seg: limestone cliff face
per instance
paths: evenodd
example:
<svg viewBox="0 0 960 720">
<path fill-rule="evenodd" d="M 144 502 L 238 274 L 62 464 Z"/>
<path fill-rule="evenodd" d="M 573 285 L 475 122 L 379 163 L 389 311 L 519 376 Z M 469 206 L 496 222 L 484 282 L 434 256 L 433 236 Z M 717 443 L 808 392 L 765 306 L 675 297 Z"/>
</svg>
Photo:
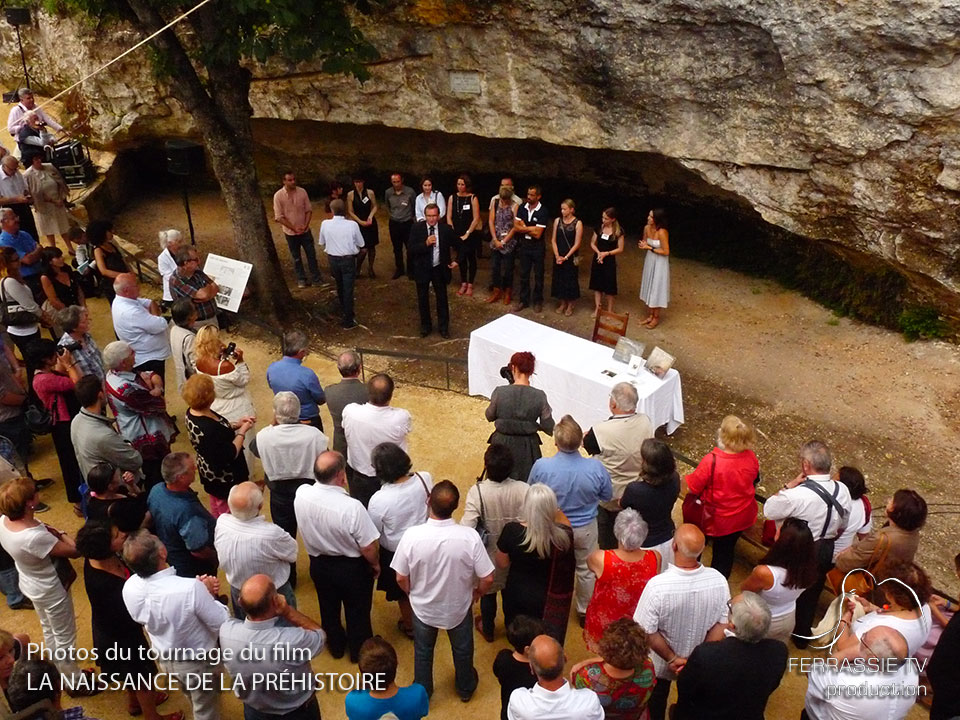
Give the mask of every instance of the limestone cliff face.
<svg viewBox="0 0 960 720">
<path fill-rule="evenodd" d="M 960 255 L 957 210 L 960 195 L 960 0 L 800 0 L 790 3 L 761 0 L 536 0 L 514 2 L 415 0 L 359 22 L 384 59 L 371 67 L 373 78 L 362 86 L 351 78 L 326 77 L 310 66 L 258 66 L 251 98 L 257 117 L 377 125 L 470 134 L 491 138 L 536 138 L 550 143 L 664 155 L 757 211 L 764 220 L 803 236 L 825 240 L 887 261 L 937 293 L 942 305 L 960 308 Z M 91 133 L 107 145 L 121 146 L 142 137 L 188 132 L 190 119 L 154 80 L 142 53 L 84 87 Z M 43 18 L 29 45 L 40 79 L 56 89 L 136 41 L 129 31 L 96 32 L 69 21 Z M 647 173 L 644 191 L 669 192 L 656 173 Z M 7 51 L 2 73 L 11 80 L 17 75 L 15 57 Z M 2 26 L 4 49 L 12 48 L 10 27 Z"/>
</svg>

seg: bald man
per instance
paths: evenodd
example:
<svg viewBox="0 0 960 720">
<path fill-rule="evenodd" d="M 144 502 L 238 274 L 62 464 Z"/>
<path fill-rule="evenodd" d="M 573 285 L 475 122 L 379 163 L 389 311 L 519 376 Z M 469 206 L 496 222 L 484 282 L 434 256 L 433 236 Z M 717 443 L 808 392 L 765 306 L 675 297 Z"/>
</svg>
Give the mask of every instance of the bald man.
<svg viewBox="0 0 960 720">
<path fill-rule="evenodd" d="M 676 529 L 672 546 L 675 561 L 662 573 L 652 578 L 644 589 L 634 615 L 634 620 L 647 632 L 658 681 L 648 704 L 651 720 L 663 720 L 671 684 L 693 650 L 702 642 L 722 639 L 728 616 L 729 587 L 724 576 L 716 570 L 702 565 L 698 560 L 705 546 L 705 537 L 697 526 L 684 523 Z"/>
<path fill-rule="evenodd" d="M 118 338 L 128 343 L 134 351 L 138 364 L 132 369 L 136 372 L 152 371 L 164 379 L 165 361 L 171 354 L 168 338 L 168 324 L 160 315 L 160 309 L 156 302 L 148 298 L 141 298 L 138 277 L 132 273 L 122 273 L 115 278 L 113 285 L 116 296 L 111 306 L 111 310 L 115 332 Z"/>
<path fill-rule="evenodd" d="M 836 660 L 851 663 L 869 663 L 856 670 L 846 669 L 841 665 L 834 668 L 824 665 L 814 666 L 808 676 L 808 688 L 801 720 L 859 720 L 863 718 L 882 718 L 886 720 L 904 720 L 918 696 L 919 675 L 915 662 L 907 661 L 908 651 L 906 639 L 896 630 L 887 626 L 877 626 L 865 633 L 858 644 L 841 654 Z"/>
<path fill-rule="evenodd" d="M 244 703 L 244 720 L 268 720 L 281 717 L 285 720 L 319 720 L 320 714 L 310 660 L 321 652 L 325 643 L 325 635 L 320 625 L 289 604 L 268 575 L 255 574 L 244 582 L 239 594 L 239 602 L 246 616 L 246 620 L 230 619 L 220 627 L 220 645 L 223 650 L 232 650 L 224 664 L 234 679 L 234 693 Z M 286 681 L 281 690 L 255 678 L 276 678 L 282 675 Z M 279 625 L 281 618 L 287 626 Z"/>
<path fill-rule="evenodd" d="M 295 494 L 294 511 L 301 536 L 310 559 L 310 575 L 316 588 L 322 625 L 328 636 L 330 653 L 337 660 L 349 649 L 351 662 L 357 663 L 361 644 L 373 635 L 370 616 L 374 581 L 380 571 L 378 540 L 380 534 L 363 505 L 347 493 L 346 462 L 340 452 L 326 451 L 317 458 L 314 471 L 316 484 L 299 486 Z M 343 616 L 346 626 L 345 631 L 341 620 Z"/>
<path fill-rule="evenodd" d="M 566 659 L 561 645 L 549 635 L 538 635 L 532 642 L 526 652 L 532 670 L 537 678 L 537 682 L 532 689 L 518 688 L 511 694 L 507 710 L 508 720 L 541 720 L 546 717 L 555 720 L 602 720 L 605 716 L 598 697 L 591 689 L 574 689 L 567 683 L 563 672 Z"/>
</svg>

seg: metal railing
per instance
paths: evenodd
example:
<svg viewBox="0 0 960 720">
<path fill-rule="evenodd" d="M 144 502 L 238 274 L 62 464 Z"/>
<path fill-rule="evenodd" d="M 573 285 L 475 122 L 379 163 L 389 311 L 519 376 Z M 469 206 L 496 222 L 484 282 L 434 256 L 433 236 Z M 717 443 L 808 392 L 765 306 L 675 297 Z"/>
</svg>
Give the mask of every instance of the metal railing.
<svg viewBox="0 0 960 720">
<path fill-rule="evenodd" d="M 421 354 L 399 351 L 361 347 L 357 347 L 353 350 L 359 354 L 362 365 L 362 377 L 365 382 L 366 363 L 364 359 L 365 355 L 373 355 L 397 359 L 406 361 L 443 363 L 445 370 L 445 387 L 440 387 L 417 381 L 418 385 L 455 392 L 462 394 L 468 394 L 464 391 L 451 387 L 451 375 L 450 371 L 451 365 L 462 367 L 467 367 L 467 359 L 435 355 Z"/>
</svg>

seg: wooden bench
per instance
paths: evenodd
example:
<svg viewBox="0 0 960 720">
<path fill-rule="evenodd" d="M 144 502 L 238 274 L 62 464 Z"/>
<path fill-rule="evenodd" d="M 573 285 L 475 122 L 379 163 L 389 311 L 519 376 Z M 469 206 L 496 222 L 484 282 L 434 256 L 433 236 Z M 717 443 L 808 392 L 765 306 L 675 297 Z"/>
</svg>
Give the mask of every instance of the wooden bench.
<svg viewBox="0 0 960 720">
<path fill-rule="evenodd" d="M 132 262 L 136 267 L 136 271 L 141 282 L 147 280 L 153 283 L 160 283 L 162 279 L 155 260 L 147 256 L 145 252 L 138 246 L 131 242 L 114 235 L 113 242 L 127 261 L 129 266 Z"/>
</svg>

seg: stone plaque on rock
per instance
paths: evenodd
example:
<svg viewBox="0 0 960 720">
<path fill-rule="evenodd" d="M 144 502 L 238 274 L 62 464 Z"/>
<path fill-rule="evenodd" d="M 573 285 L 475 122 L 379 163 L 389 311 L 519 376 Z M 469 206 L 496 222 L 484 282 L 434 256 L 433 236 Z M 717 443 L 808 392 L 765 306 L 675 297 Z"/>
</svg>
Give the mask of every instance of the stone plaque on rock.
<svg viewBox="0 0 960 720">
<path fill-rule="evenodd" d="M 481 86 L 480 73 L 476 71 L 455 71 L 451 70 L 449 73 L 450 91 L 455 94 L 468 94 L 477 95 L 481 94 Z"/>
</svg>

